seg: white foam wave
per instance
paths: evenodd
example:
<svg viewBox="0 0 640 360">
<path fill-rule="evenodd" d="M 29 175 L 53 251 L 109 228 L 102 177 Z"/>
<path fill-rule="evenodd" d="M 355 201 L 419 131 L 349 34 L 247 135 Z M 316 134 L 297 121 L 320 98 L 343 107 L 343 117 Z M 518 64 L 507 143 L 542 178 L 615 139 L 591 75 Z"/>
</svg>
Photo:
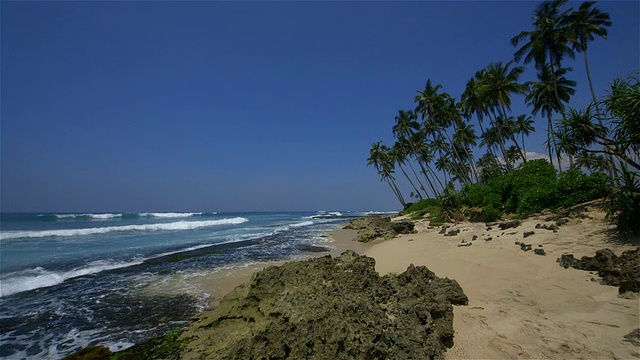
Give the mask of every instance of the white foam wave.
<svg viewBox="0 0 640 360">
<path fill-rule="evenodd" d="M 54 216 L 59 219 L 76 219 L 83 218 L 102 219 L 106 219 L 117 218 L 122 217 L 122 214 L 116 213 L 84 213 L 80 214 L 55 214 Z"/>
<path fill-rule="evenodd" d="M 6 296 L 25 291 L 57 285 L 69 279 L 115 269 L 141 264 L 144 261 L 140 260 L 116 263 L 101 260 L 93 262 L 84 266 L 65 272 L 59 272 L 49 271 L 41 267 L 30 269 L 8 274 L 0 280 L 0 297 Z"/>
<path fill-rule="evenodd" d="M 149 212 L 145 213 L 140 213 L 140 216 L 145 217 L 169 218 L 185 218 L 195 216 L 203 215 L 206 213 L 200 212 L 195 213 L 193 212 L 164 212 L 158 213 Z M 216 213 L 212 213 L 210 214 L 214 214 Z"/>
<path fill-rule="evenodd" d="M 58 236 L 56 237 L 65 237 L 102 234 L 114 232 L 145 231 L 170 231 L 191 230 L 205 227 L 240 224 L 248 221 L 248 219 L 240 217 L 226 219 L 199 221 L 182 221 L 167 223 L 114 226 L 76 229 L 45 230 L 37 231 L 9 231 L 0 233 L 0 239 L 37 238 Z"/>
<path fill-rule="evenodd" d="M 295 223 L 288 225 L 291 227 L 300 227 L 312 225 L 315 223 L 312 221 L 305 221 L 303 222 Z"/>
</svg>

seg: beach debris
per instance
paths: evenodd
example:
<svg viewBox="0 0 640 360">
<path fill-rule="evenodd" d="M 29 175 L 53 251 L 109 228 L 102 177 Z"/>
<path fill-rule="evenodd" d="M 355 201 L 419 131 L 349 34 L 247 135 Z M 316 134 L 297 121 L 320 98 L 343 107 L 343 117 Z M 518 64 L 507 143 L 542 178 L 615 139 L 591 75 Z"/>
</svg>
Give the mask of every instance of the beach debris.
<svg viewBox="0 0 640 360">
<path fill-rule="evenodd" d="M 414 222 L 407 219 L 392 222 L 390 216 L 369 215 L 354 220 L 343 228 L 348 229 L 359 230 L 354 240 L 365 243 L 370 242 L 378 238 L 391 239 L 395 237 L 399 234 L 407 234 L 416 233 Z"/>
<path fill-rule="evenodd" d="M 287 358 L 294 359 L 375 358 L 379 359 L 390 358 L 408 359 L 443 358 L 446 348 L 453 345 L 453 305 L 468 305 L 468 299 L 456 281 L 438 277 L 426 267 L 410 265 L 404 273 L 381 276 L 375 271 L 375 259 L 348 250 L 335 259 L 327 256 L 269 267 L 255 274 L 250 283 L 238 287 L 222 299 L 218 307 L 208 312 L 199 323 L 195 323 L 184 335 L 194 339 L 185 345 L 184 358 L 230 359 Z"/>
<path fill-rule="evenodd" d="M 572 267 L 579 270 L 592 271 L 597 271 L 600 278 L 600 283 L 604 285 L 619 286 L 619 296 L 627 292 L 632 292 L 636 293 L 640 292 L 640 247 L 633 250 L 629 250 L 622 252 L 621 256 L 616 256 L 611 250 L 607 248 L 596 251 L 596 255 L 592 257 L 584 256 L 578 261 L 572 254 L 563 254 L 557 261 L 559 265 L 565 268 Z"/>
<path fill-rule="evenodd" d="M 525 231 L 523 234 L 523 238 L 526 238 L 530 236 L 535 234 L 535 232 L 533 231 Z"/>
<path fill-rule="evenodd" d="M 534 253 L 537 255 L 544 255 L 542 256 L 546 255 L 546 253 L 544 249 L 540 248 L 536 248 L 535 250 L 534 248 Z"/>
<path fill-rule="evenodd" d="M 471 246 L 472 244 L 471 242 L 467 242 L 467 240 L 462 240 L 462 241 L 459 245 L 458 243 L 458 247 L 464 247 Z"/>
</svg>

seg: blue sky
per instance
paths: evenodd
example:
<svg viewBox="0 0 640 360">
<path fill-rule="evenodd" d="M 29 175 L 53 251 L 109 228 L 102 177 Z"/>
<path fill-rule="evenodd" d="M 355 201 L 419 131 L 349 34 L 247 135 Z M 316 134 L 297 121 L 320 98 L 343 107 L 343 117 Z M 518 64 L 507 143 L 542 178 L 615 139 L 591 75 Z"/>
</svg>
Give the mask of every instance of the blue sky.
<svg viewBox="0 0 640 360">
<path fill-rule="evenodd" d="M 371 143 L 380 140 L 392 145 L 391 128 L 398 110 L 414 108 L 413 98 L 429 77 L 458 99 L 468 78 L 492 61 L 510 61 L 515 50 L 508 41 L 522 30 L 530 30 L 535 2 L 149 2 L 1 2 L 2 50 L 1 211 L 242 211 L 283 210 L 398 210 L 398 202 L 366 161 Z M 639 70 L 639 2 L 602 2 L 596 6 L 612 16 L 608 40 L 598 39 L 590 44 L 589 52 L 596 92 L 604 96 L 609 80 Z M 571 78 L 579 82 L 572 104 L 584 107 L 590 99 L 581 56 L 577 56 Z M 540 127 L 528 141 L 528 150 L 544 153 L 542 118 Z M 529 113 L 521 98 L 513 98 L 515 113 Z M 533 80 L 534 72 L 528 69 L 522 80 Z"/>
</svg>

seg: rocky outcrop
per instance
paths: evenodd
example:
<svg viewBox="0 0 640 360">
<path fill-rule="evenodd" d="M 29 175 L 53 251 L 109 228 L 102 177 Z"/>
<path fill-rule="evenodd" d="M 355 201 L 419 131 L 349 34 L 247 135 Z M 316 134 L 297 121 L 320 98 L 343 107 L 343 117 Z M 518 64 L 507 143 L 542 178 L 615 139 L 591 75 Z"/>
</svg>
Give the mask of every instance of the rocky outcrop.
<svg viewBox="0 0 640 360">
<path fill-rule="evenodd" d="M 254 275 L 250 283 L 237 288 L 222 299 L 219 306 L 202 317 L 185 335 L 192 338 L 181 358 L 260 359 L 264 358 L 295 359 L 441 359 L 447 346 L 451 346 L 453 338 L 453 305 L 466 305 L 469 301 L 457 282 L 453 280 L 439 278 L 424 266 L 411 266 L 401 274 L 380 276 L 376 273 L 374 259 L 348 251 L 335 259 L 328 256 L 268 268 Z"/>
<path fill-rule="evenodd" d="M 370 242 L 378 238 L 390 239 L 393 238 L 399 234 L 406 234 L 415 233 L 414 225 L 413 221 L 405 219 L 406 220 L 392 221 L 389 216 L 376 216 L 372 215 L 359 218 L 353 221 L 344 228 L 347 229 L 359 230 L 354 240 L 365 243 Z"/>
<path fill-rule="evenodd" d="M 623 294 L 628 291 L 633 292 L 640 292 L 640 248 L 636 248 L 638 249 L 625 251 L 618 257 L 609 249 L 598 250 L 594 257 L 583 256 L 579 261 L 571 254 L 564 254 L 556 261 L 564 268 L 572 267 L 580 270 L 591 271 L 597 271 L 601 278 L 600 282 L 606 285 L 619 286 L 619 294 Z"/>
</svg>

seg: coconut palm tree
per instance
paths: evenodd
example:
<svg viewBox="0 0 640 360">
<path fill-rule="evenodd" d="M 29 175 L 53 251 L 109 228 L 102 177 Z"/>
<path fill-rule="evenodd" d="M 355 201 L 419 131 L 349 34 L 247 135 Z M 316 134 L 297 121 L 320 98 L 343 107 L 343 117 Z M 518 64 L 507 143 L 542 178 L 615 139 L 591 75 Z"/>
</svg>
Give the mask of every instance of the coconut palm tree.
<svg viewBox="0 0 640 360">
<path fill-rule="evenodd" d="M 587 51 L 587 43 L 594 40 L 594 35 L 607 39 L 607 31 L 605 27 L 611 26 L 610 15 L 593 7 L 595 1 L 588 1 L 581 4 L 578 10 L 571 13 L 564 19 L 564 23 L 570 31 L 569 39 L 573 50 L 579 53 L 583 53 L 585 67 L 593 102 L 596 103 L 597 101 L 590 73 Z"/>
<path fill-rule="evenodd" d="M 519 83 L 518 80 L 520 76 L 524 71 L 524 67 L 520 66 L 516 66 L 510 69 L 513 62 L 510 61 L 503 66 L 501 62 L 496 63 L 492 63 L 486 68 L 487 72 L 486 80 L 487 92 L 489 97 L 501 114 L 505 123 L 510 119 L 506 111 L 511 109 L 511 96 L 515 94 L 525 94 L 528 89 L 528 85 Z M 501 139 L 510 138 L 514 143 L 521 154 L 523 161 L 525 156 L 514 137 L 512 132 L 502 134 L 502 129 L 508 129 L 503 126 L 497 126 L 498 134 Z"/>
<path fill-rule="evenodd" d="M 422 195 L 420 191 L 416 186 L 411 177 L 407 173 L 403 167 L 403 164 L 407 163 L 408 158 L 405 146 L 398 140 L 394 145 L 388 152 L 389 159 L 395 164 L 397 164 L 400 169 L 411 185 L 414 188 L 416 196 L 417 196 L 421 199 L 423 199 Z"/>
<path fill-rule="evenodd" d="M 458 124 L 462 122 L 461 117 L 457 110 L 455 101 L 447 92 L 438 92 L 443 87 L 438 84 L 434 86 L 429 78 L 423 91 L 417 90 L 418 94 L 414 99 L 417 104 L 415 112 L 420 115 L 423 122 L 423 127 L 434 140 L 437 135 L 443 135 L 451 145 L 452 141 L 447 129 L 454 124 Z M 454 147 L 454 158 L 461 163 L 464 161 L 462 157 Z M 442 158 L 442 146 L 439 151 Z"/>
<path fill-rule="evenodd" d="M 400 141 L 407 148 L 405 152 L 408 156 L 414 155 L 417 158 L 418 147 L 421 140 L 415 141 L 416 139 L 420 139 L 420 137 L 415 135 L 421 131 L 420 123 L 417 120 L 416 114 L 410 110 L 400 110 L 398 114 L 395 118 L 395 124 L 392 129 L 393 134 L 399 142 Z M 418 159 L 418 164 L 426 178 L 428 175 L 424 164 Z M 416 174 L 416 178 L 421 188 L 426 192 L 424 186 Z M 410 160 L 408 162 L 415 176 L 416 173 Z"/>
<path fill-rule="evenodd" d="M 552 0 L 542 2 L 534 12 L 534 30 L 528 31 L 523 31 L 511 39 L 512 45 L 516 47 L 525 41 L 519 49 L 513 54 L 516 61 L 523 59 L 525 64 L 527 64 L 534 60 L 535 66 L 539 70 L 548 65 L 551 69 L 552 82 L 556 98 L 556 102 L 560 104 L 560 113 L 564 114 L 564 106 L 560 97 L 561 96 L 557 82 L 556 73 L 561 67 L 561 62 L 564 56 L 568 56 L 574 59 L 575 55 L 570 46 L 570 32 L 566 25 L 566 19 L 572 9 L 561 12 L 560 7 L 566 4 L 568 0 Z"/>
<path fill-rule="evenodd" d="M 487 103 L 486 88 L 482 81 L 486 75 L 482 74 L 484 70 L 479 70 L 466 84 L 465 89 L 462 94 L 460 102 L 458 103 L 458 107 L 462 115 L 466 118 L 468 122 L 471 121 L 472 116 L 475 115 L 482 135 L 483 136 L 485 132 L 483 124 L 483 119 L 488 105 Z M 491 154 L 495 155 L 492 147 L 488 147 L 487 149 Z"/>
<path fill-rule="evenodd" d="M 548 120 L 547 129 L 547 144 L 549 155 L 549 162 L 553 163 L 552 151 L 556 151 L 558 166 L 561 167 L 560 162 L 560 154 L 557 145 L 553 136 L 554 131 L 552 117 L 553 112 L 560 113 L 563 107 L 562 102 L 568 102 L 570 95 L 575 93 L 575 81 L 566 79 L 564 76 L 570 69 L 566 68 L 562 68 L 556 71 L 554 76 L 550 66 L 546 65 L 540 69 L 537 74 L 538 80 L 530 83 L 531 91 L 525 98 L 525 102 L 532 107 L 531 113 L 535 116 L 539 111 L 542 117 L 546 115 Z"/>
<path fill-rule="evenodd" d="M 470 124 L 462 124 L 455 128 L 455 132 L 453 135 L 453 139 L 454 143 L 460 146 L 464 152 L 466 156 L 467 162 L 475 180 L 478 181 L 479 172 L 475 166 L 471 150 L 470 151 L 471 146 L 477 146 L 477 136 L 473 128 Z"/>
<path fill-rule="evenodd" d="M 397 185 L 393 176 L 394 171 L 393 169 L 393 165 L 389 160 L 388 152 L 389 148 L 384 145 L 381 145 L 381 141 L 371 144 L 370 155 L 367 161 L 369 166 L 373 165 L 376 169 L 381 177 L 381 181 L 385 181 L 393 191 L 395 195 L 404 208 L 406 204 L 401 192 Z"/>
<path fill-rule="evenodd" d="M 523 114 L 516 117 L 515 123 L 515 127 L 514 132 L 521 135 L 521 147 L 525 155 L 525 162 L 526 160 L 525 136 L 529 135 L 536 130 L 533 125 L 535 121 L 529 116 Z"/>
<path fill-rule="evenodd" d="M 607 31 L 605 27 L 611 26 L 610 17 L 608 13 L 602 12 L 598 9 L 592 6 L 596 3 L 592 1 L 588 1 L 581 4 L 578 10 L 574 11 L 565 18 L 566 25 L 570 30 L 570 41 L 573 49 L 579 53 L 583 53 L 586 73 L 592 97 L 593 103 L 598 103 L 594 89 L 590 71 L 587 50 L 587 43 L 594 40 L 594 36 L 598 36 L 607 39 Z M 608 155 L 606 155 L 609 165 L 608 170 L 610 178 L 613 179 L 614 175 L 612 158 Z M 598 107 L 595 106 L 596 116 L 601 126 L 604 124 Z"/>
</svg>

